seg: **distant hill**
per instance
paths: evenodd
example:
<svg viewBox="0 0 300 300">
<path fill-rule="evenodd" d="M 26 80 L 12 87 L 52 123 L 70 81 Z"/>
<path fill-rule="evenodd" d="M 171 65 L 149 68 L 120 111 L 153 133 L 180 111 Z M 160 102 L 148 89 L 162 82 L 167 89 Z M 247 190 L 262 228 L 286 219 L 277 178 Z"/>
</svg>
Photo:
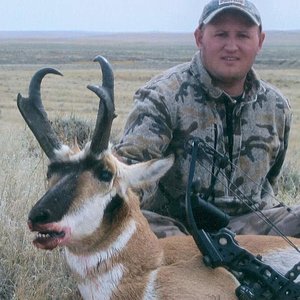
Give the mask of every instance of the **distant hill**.
<svg viewBox="0 0 300 300">
<path fill-rule="evenodd" d="M 179 40 L 184 42 L 193 43 L 193 33 L 179 33 L 157 32 L 132 33 L 130 32 L 111 33 L 99 32 L 73 31 L 0 31 L 0 40 L 40 40 L 45 39 L 50 40 L 65 39 L 67 40 L 72 39 L 76 40 L 81 39 L 91 39 L 118 40 L 131 42 L 137 40 L 146 42 L 153 41 L 168 41 L 170 42 Z"/>
<path fill-rule="evenodd" d="M 96 54 L 101 53 L 107 56 L 114 61 L 127 61 L 136 62 L 136 67 L 146 66 L 148 68 L 164 68 L 182 62 L 190 60 L 193 54 L 197 49 L 194 41 L 193 32 L 181 33 L 155 32 L 127 33 L 111 33 L 76 31 L 0 31 L 0 64 L 43 64 L 47 63 L 58 64 L 65 64 L 77 62 L 87 61 Z M 256 66 L 269 67 L 300 68 L 300 30 L 293 31 L 266 31 L 266 38 L 263 49 L 256 59 Z"/>
</svg>

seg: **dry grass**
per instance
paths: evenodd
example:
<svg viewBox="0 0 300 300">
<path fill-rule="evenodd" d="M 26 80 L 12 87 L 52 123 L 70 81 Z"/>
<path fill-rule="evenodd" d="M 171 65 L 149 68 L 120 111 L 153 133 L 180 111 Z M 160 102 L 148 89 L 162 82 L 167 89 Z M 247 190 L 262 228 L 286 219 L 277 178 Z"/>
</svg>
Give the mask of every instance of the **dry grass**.
<svg viewBox="0 0 300 300">
<path fill-rule="evenodd" d="M 114 138 L 119 139 L 126 117 L 132 105 L 132 97 L 135 90 L 153 76 L 169 66 L 189 60 L 195 50 L 190 35 L 153 36 L 149 41 L 150 36 L 131 36 L 127 39 L 114 36 L 110 36 L 105 39 L 97 37 L 83 38 L 72 40 L 57 39 L 48 41 L 42 39 L 34 40 L 2 40 L 0 35 L 0 121 L 0 138 L 2 153 L 0 164 L 1 173 L 0 182 L 0 299 L 40 300 L 45 299 L 74 299 L 74 283 L 69 276 L 60 251 L 56 250 L 51 252 L 39 251 L 31 245 L 32 237 L 26 225 L 27 215 L 31 207 L 45 191 L 44 175 L 46 170 L 46 160 L 16 109 L 16 96 L 19 91 L 26 97 L 29 79 L 35 71 L 45 65 L 55 67 L 64 73 L 64 77 L 49 75 L 43 81 L 42 94 L 50 119 L 79 118 L 85 123 L 94 123 L 98 107 L 98 101 L 95 95 L 86 89 L 87 84 L 100 82 L 100 74 L 99 66 L 90 60 L 97 54 L 104 54 L 110 59 L 115 70 L 115 94 L 118 117 L 114 123 Z M 283 201 L 292 202 L 298 201 L 300 150 L 299 140 L 300 124 L 300 69 L 299 64 L 299 34 L 295 38 L 289 34 L 287 43 L 280 43 L 281 34 L 276 40 L 276 34 L 269 41 L 269 45 L 260 58 L 262 63 L 257 66 L 262 78 L 279 87 L 291 100 L 294 112 L 294 122 L 285 172 L 287 181 L 282 183 L 286 190 L 282 191 Z M 286 58 L 282 47 L 290 49 L 291 55 Z M 278 65 L 273 65 L 278 57 Z"/>
<path fill-rule="evenodd" d="M 1 174 L 0 182 L 1 191 L 0 214 L 0 226 L 1 230 L 0 241 L 0 299 L 68 299 L 74 289 L 72 281 L 68 277 L 68 271 L 65 266 L 64 261 L 61 257 L 60 251 L 47 252 L 39 251 L 31 244 L 32 236 L 26 226 L 27 218 L 27 213 L 37 199 L 41 196 L 45 189 L 45 184 L 44 177 L 40 175 L 45 173 L 45 158 L 28 131 L 17 132 L 9 131 L 7 133 L 0 136 L 1 145 L 5 145 L 2 149 L 1 170 L 6 171 Z"/>
</svg>

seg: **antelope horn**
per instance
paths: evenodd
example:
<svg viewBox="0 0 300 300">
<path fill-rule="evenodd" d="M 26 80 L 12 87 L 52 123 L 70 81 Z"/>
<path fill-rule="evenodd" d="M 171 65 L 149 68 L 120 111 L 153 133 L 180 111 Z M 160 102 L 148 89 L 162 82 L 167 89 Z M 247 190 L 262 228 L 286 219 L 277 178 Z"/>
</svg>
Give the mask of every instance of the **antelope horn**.
<svg viewBox="0 0 300 300">
<path fill-rule="evenodd" d="M 111 65 L 104 57 L 100 56 L 96 56 L 93 62 L 99 62 L 101 67 L 103 77 L 102 82 L 102 86 L 88 85 L 87 88 L 92 91 L 100 98 L 99 107 L 98 111 L 96 124 L 90 148 L 91 154 L 96 156 L 108 148 L 108 146 L 113 119 L 116 117 L 114 103 L 114 77 Z"/>
<path fill-rule="evenodd" d="M 40 90 L 41 82 L 45 75 L 49 74 L 49 73 L 63 76 L 60 72 L 52 68 L 43 68 L 35 73 L 32 78 L 29 87 L 29 97 L 25 98 L 19 93 L 17 97 L 17 102 L 18 108 L 23 117 L 45 153 L 50 160 L 56 157 L 55 150 L 61 149 L 62 145 L 57 136 L 52 128 L 47 116 L 47 114 L 42 103 Z"/>
</svg>

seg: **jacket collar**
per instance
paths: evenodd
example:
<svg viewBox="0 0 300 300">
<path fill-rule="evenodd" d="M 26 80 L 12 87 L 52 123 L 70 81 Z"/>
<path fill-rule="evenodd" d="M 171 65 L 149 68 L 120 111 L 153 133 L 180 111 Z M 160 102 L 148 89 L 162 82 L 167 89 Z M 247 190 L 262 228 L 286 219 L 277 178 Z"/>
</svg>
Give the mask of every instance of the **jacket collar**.
<svg viewBox="0 0 300 300">
<path fill-rule="evenodd" d="M 225 95 L 228 97 L 230 95 L 227 94 L 221 89 L 217 87 L 212 84 L 212 78 L 204 67 L 202 63 L 200 55 L 200 51 L 195 53 L 195 54 L 191 62 L 190 70 L 195 77 L 199 80 L 202 87 L 209 96 L 215 99 L 218 99 Z M 243 102 L 255 102 L 257 99 L 257 95 L 263 92 L 263 88 L 261 85 L 260 79 L 258 75 L 252 67 L 247 76 L 245 86 L 245 90 L 243 100 Z"/>
</svg>

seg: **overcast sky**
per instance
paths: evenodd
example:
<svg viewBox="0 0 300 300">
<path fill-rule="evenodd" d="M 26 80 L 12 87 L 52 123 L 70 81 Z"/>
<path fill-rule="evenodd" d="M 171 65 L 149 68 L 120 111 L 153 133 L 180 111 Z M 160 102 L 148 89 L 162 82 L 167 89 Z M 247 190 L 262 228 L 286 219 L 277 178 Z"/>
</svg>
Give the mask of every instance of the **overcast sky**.
<svg viewBox="0 0 300 300">
<path fill-rule="evenodd" d="M 138 32 L 149 31 L 172 32 L 192 32 L 197 23 L 203 7 L 209 0 L 93 0 L 0 0 L 0 9 L 1 13 L 0 22 L 0 31 L 17 31 L 21 30 L 28 31 L 88 31 L 111 32 Z M 300 0 L 253 0 L 261 13 L 264 29 L 269 30 L 289 30 L 300 29 Z"/>
</svg>

